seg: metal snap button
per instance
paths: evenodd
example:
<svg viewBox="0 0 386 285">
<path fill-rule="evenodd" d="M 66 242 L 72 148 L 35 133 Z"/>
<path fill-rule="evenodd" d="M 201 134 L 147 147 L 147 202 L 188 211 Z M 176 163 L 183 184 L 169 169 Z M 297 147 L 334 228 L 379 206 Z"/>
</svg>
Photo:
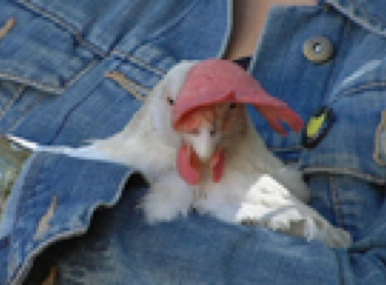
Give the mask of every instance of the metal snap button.
<svg viewBox="0 0 386 285">
<path fill-rule="evenodd" d="M 328 38 L 320 36 L 318 37 L 314 37 L 309 39 L 304 43 L 303 48 L 303 52 L 306 58 L 311 62 L 319 64 L 324 63 L 328 61 L 332 58 L 333 54 L 333 44 Z"/>
</svg>

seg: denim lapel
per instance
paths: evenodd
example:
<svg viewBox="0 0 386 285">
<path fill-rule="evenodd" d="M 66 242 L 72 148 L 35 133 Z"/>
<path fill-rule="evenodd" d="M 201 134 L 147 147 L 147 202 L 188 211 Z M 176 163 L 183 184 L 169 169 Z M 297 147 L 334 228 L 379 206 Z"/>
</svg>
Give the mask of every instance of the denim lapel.
<svg viewBox="0 0 386 285">
<path fill-rule="evenodd" d="M 382 0 L 325 0 L 324 2 L 331 5 L 344 14 L 352 20 L 370 31 L 381 35 L 386 37 L 386 1 Z"/>
</svg>

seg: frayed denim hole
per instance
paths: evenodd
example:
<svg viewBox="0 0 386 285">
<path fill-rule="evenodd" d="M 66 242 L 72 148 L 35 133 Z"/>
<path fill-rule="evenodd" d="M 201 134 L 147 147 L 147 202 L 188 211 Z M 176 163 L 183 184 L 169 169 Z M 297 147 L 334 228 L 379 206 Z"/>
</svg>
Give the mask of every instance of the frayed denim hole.
<svg viewBox="0 0 386 285">
<path fill-rule="evenodd" d="M 10 18 L 10 19 L 6 21 L 2 28 L 0 28 L 0 40 L 4 39 L 14 27 L 16 24 L 16 19 L 14 18 Z"/>
<path fill-rule="evenodd" d="M 9 246 L 10 242 L 10 236 L 4 236 L 6 237 L 2 237 L 0 240 L 0 250 L 8 246 Z"/>
<path fill-rule="evenodd" d="M 377 164 L 382 166 L 386 166 L 386 111 L 382 111 L 381 119 L 376 131 L 374 147 L 373 159 Z"/>
</svg>

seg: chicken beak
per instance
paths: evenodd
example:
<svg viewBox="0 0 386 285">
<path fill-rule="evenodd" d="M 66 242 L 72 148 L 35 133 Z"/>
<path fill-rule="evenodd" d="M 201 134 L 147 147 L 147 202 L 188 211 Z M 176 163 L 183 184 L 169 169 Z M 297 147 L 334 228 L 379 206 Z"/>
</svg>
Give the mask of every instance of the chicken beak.
<svg viewBox="0 0 386 285">
<path fill-rule="evenodd" d="M 220 135 L 218 133 L 212 126 L 208 125 L 204 125 L 198 129 L 193 132 L 182 135 L 187 144 L 191 145 L 191 146 L 201 162 L 208 162 L 211 158 L 216 150 Z"/>
<path fill-rule="evenodd" d="M 191 121 L 196 111 L 200 111 L 204 108 L 214 106 L 220 103 L 235 103 L 252 104 L 266 119 L 272 128 L 284 136 L 287 132 L 283 125 L 283 121 L 296 132 L 300 132 L 304 125 L 302 118 L 284 102 L 268 94 L 255 79 L 239 66 L 228 61 L 219 59 L 210 59 L 198 62 L 189 72 L 185 82 L 180 91 L 173 108 L 172 123 L 174 129 L 179 133 L 183 133 L 187 130 L 195 130 L 184 134 L 183 143 L 179 151 L 177 158 L 178 169 L 181 176 L 186 182 L 192 185 L 200 184 L 200 162 L 208 162 L 212 171 L 213 182 L 218 182 L 224 174 L 226 154 L 224 150 L 218 147 L 221 133 L 214 136 L 211 129 L 211 119 L 208 124 L 198 124 Z M 200 128 L 193 128 L 198 125 Z"/>
<path fill-rule="evenodd" d="M 200 183 L 201 177 L 200 164 L 206 164 L 211 169 L 213 182 L 219 182 L 223 176 L 225 167 L 225 151 L 217 146 L 220 136 L 210 127 L 206 125 L 193 133 L 185 134 L 184 136 L 183 143 L 179 151 L 177 158 L 178 169 L 181 176 L 189 185 L 196 185 Z"/>
</svg>

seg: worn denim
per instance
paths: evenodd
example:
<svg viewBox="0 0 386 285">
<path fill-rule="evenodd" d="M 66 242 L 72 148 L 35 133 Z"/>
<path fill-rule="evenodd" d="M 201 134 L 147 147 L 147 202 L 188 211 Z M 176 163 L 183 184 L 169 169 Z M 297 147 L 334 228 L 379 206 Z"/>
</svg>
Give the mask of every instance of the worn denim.
<svg viewBox="0 0 386 285">
<path fill-rule="evenodd" d="M 272 9 L 263 35 L 250 66 L 250 71 L 270 93 L 284 100 L 306 120 L 322 105 L 329 105 L 338 117 L 329 133 L 317 147 L 308 150 L 301 147 L 300 136 L 292 133 L 287 138 L 275 134 L 257 112 L 250 110 L 256 126 L 272 150 L 283 160 L 300 166 L 311 189 L 313 206 L 334 224 L 350 231 L 356 241 L 348 250 L 332 249 L 319 242 L 292 237 L 265 229 L 230 225 L 193 213 L 186 218 L 151 226 L 145 223 L 141 212 L 136 207 L 146 189 L 145 185 L 131 184 L 132 169 L 118 165 L 75 159 L 61 155 L 36 153 L 27 162 L 13 190 L 0 230 L 0 284 L 20 284 L 34 273 L 33 262 L 60 244 L 65 248 L 51 258 L 59 270 L 58 284 L 346 284 L 386 284 L 386 209 L 385 198 L 386 170 L 386 149 L 383 145 L 386 103 L 386 2 L 382 0 L 324 0 L 314 7 L 276 7 Z M 229 39 L 232 25 L 232 1 L 220 0 L 203 1 L 195 0 L 132 1 L 126 0 L 0 0 L 0 26 L 14 19 L 14 25 L 8 29 L 0 41 L 0 133 L 9 133 L 43 144 L 79 146 L 89 139 L 104 138 L 120 130 L 142 104 L 138 95 L 147 96 L 148 92 L 172 66 L 183 59 L 200 59 L 223 56 Z M 303 44 L 313 36 L 325 36 L 334 46 L 334 58 L 323 64 L 312 63 L 303 54 Z M 110 76 L 114 71 L 124 77 L 124 84 Z"/>
</svg>

